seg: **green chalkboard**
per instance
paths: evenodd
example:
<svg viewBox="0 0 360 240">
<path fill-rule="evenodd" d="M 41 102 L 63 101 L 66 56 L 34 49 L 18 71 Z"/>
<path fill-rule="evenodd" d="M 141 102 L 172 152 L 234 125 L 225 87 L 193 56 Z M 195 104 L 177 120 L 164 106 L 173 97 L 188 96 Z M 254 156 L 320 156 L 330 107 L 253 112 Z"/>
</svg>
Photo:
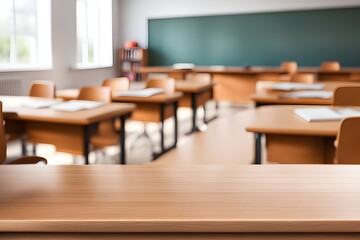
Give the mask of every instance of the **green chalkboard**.
<svg viewBox="0 0 360 240">
<path fill-rule="evenodd" d="M 247 64 L 261 66 L 277 66 L 283 61 L 297 61 L 300 66 L 319 66 L 320 62 L 335 60 L 340 61 L 343 66 L 360 66 L 360 7 L 354 8 L 281 12 L 242 14 L 234 15 L 153 19 L 148 20 L 149 65 L 154 66 L 165 66 L 180 62 L 190 62 L 200 66 L 216 65 L 235 66 Z"/>
</svg>

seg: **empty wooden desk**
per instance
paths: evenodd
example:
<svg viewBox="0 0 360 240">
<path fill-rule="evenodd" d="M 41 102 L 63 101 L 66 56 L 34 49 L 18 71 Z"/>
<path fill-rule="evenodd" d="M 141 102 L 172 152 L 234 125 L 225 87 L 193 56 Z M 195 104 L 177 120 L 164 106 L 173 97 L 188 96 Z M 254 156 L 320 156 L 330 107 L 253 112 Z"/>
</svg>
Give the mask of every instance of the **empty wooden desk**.
<svg viewBox="0 0 360 240">
<path fill-rule="evenodd" d="M 302 165 L 290 166 L 278 165 L 256 166 L 181 166 L 177 167 L 147 166 L 119 166 L 98 165 L 94 166 L 0 166 L 0 239 L 7 239 L 66 239 L 254 239 L 358 239 L 360 235 L 360 207 L 359 202 L 360 166 L 332 166 L 320 165 L 306 166 Z"/>
<path fill-rule="evenodd" d="M 213 89 L 215 85 L 214 83 L 205 83 L 193 81 L 176 81 L 176 90 L 181 92 L 185 95 L 180 99 L 179 104 L 180 107 L 190 107 L 192 110 L 192 127 L 190 133 L 194 132 L 199 131 L 199 129 L 196 123 L 197 109 L 200 106 L 204 106 L 204 110 L 206 104 L 209 100 L 213 99 Z M 215 118 L 209 119 L 206 118 L 205 111 L 204 114 L 204 122 L 205 124 Z"/>
<path fill-rule="evenodd" d="M 170 150 L 176 147 L 177 143 L 178 135 L 178 121 L 177 116 L 178 100 L 184 95 L 180 92 L 176 92 L 172 94 L 164 94 L 166 93 L 159 94 L 149 97 L 143 97 L 113 96 L 112 100 L 115 102 L 119 102 L 136 103 L 136 108 L 132 114 L 132 119 L 137 121 L 150 122 L 161 122 L 160 131 L 160 145 L 161 149 L 159 153 L 153 153 L 154 160 L 155 159 Z M 164 142 L 164 121 L 170 117 L 174 117 L 174 142 L 171 146 L 166 148 Z"/>
<path fill-rule="evenodd" d="M 247 131 L 255 133 L 256 150 L 255 155 L 255 163 L 261 164 L 262 160 L 261 147 L 262 149 L 261 136 L 265 134 L 266 140 L 266 154 L 268 162 L 287 163 L 313 163 L 318 164 L 333 163 L 335 152 L 334 142 L 340 126 L 340 121 L 330 121 L 308 122 L 298 116 L 294 112 L 294 108 L 312 107 L 310 106 L 302 106 L 263 106 L 252 110 L 249 123 L 246 127 Z"/>
<path fill-rule="evenodd" d="M 52 144 L 56 146 L 58 150 L 74 154 L 85 156 L 85 164 L 89 163 L 88 158 L 91 133 L 93 129 L 99 122 L 110 119 L 120 118 L 121 123 L 120 140 L 120 163 L 124 165 L 126 160 L 125 139 L 125 121 L 134 109 L 134 104 L 129 104 L 113 103 L 93 109 L 74 112 L 66 112 L 56 111 L 48 108 L 36 109 L 23 107 L 15 103 L 25 103 L 38 98 L 24 97 L 9 97 L 1 96 L 0 99 L 3 103 L 5 115 L 4 116 L 6 123 L 5 127 L 6 131 L 17 130 L 22 128 L 25 129 L 27 138 L 30 142 Z"/>
</svg>

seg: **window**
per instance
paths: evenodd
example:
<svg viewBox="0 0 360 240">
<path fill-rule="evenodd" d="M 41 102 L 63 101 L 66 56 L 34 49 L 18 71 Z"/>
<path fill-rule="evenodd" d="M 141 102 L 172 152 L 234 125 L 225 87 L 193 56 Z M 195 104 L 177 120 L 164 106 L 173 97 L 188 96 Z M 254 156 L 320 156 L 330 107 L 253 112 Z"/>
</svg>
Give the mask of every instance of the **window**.
<svg viewBox="0 0 360 240">
<path fill-rule="evenodd" d="M 52 66 L 51 45 L 51 0 L 1 0 L 0 15 L 0 71 L 23 69 L 49 68 Z"/>
<path fill-rule="evenodd" d="M 112 40 L 112 0 L 77 0 L 77 68 L 105 67 L 109 67 L 113 65 Z"/>
</svg>

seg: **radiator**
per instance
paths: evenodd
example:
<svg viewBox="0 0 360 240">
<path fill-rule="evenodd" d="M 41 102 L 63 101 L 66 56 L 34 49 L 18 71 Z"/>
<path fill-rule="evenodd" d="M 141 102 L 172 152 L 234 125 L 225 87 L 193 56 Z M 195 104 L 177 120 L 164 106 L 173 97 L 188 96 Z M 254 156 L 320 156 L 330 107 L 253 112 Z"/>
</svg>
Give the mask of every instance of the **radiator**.
<svg viewBox="0 0 360 240">
<path fill-rule="evenodd" d="M 0 79 L 0 95 L 7 96 L 20 96 L 22 92 L 22 88 L 21 80 L 19 79 Z"/>
</svg>

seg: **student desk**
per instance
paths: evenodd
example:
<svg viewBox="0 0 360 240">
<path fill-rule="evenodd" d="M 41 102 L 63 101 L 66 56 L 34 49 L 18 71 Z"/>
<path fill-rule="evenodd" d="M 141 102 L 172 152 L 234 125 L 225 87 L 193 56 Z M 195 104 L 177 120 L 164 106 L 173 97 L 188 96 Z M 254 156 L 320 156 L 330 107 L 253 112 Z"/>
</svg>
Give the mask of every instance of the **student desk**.
<svg viewBox="0 0 360 240">
<path fill-rule="evenodd" d="M 261 136 L 266 135 L 266 149 L 267 161 L 281 163 L 311 163 L 316 164 L 333 163 L 335 152 L 334 142 L 340 126 L 341 121 L 330 121 L 308 122 L 298 116 L 294 112 L 295 108 L 311 107 L 298 105 L 299 106 L 263 106 L 252 110 L 252 116 L 250 116 L 250 122 L 246 127 L 247 131 L 255 133 L 255 164 L 261 164 L 262 160 L 262 155 L 261 151 L 262 145 Z"/>
<path fill-rule="evenodd" d="M 127 97 L 123 96 L 119 97 L 113 96 L 112 100 L 115 102 L 119 102 L 136 103 L 136 108 L 132 115 L 132 119 L 136 121 L 149 122 L 161 122 L 160 131 L 160 143 L 161 149 L 159 153 L 153 153 L 153 158 L 155 159 L 170 150 L 176 147 L 177 143 L 178 135 L 178 123 L 177 116 L 178 100 L 184 95 L 180 92 L 176 92 L 172 94 L 164 94 L 166 93 L 159 94 L 149 97 Z M 165 148 L 164 141 L 164 121 L 173 116 L 174 118 L 174 144 L 167 148 Z"/>
<path fill-rule="evenodd" d="M 180 99 L 179 106 L 182 107 L 190 107 L 192 110 L 192 127 L 190 133 L 200 131 L 196 123 L 197 109 L 199 106 L 203 106 L 205 111 L 206 107 L 206 103 L 213 98 L 213 90 L 216 83 L 207 83 L 187 81 L 176 81 L 176 90 L 184 93 L 183 97 Z M 211 119 L 206 119 L 206 110 L 204 113 L 204 123 L 206 124 L 210 121 L 217 117 L 216 116 Z"/>
<path fill-rule="evenodd" d="M 316 74 L 318 82 L 319 81 L 324 81 L 322 80 L 329 81 L 329 80 L 336 81 L 360 81 L 360 68 L 354 68 L 344 67 L 337 71 L 328 71 L 322 70 L 318 68 L 299 68 L 298 72 L 307 73 L 311 73 Z"/>
<path fill-rule="evenodd" d="M 170 77 L 176 79 L 186 79 L 186 74 L 192 71 L 188 69 L 175 69 L 171 67 L 162 66 L 154 67 L 144 66 L 140 68 L 140 71 L 142 75 L 146 79 L 148 78 L 148 74 L 153 73 L 161 73 L 166 74 Z"/>
<path fill-rule="evenodd" d="M 275 67 L 252 67 L 248 68 L 238 67 L 197 67 L 193 69 L 185 70 L 179 70 L 168 67 L 140 67 L 140 73 L 164 73 L 176 79 L 184 79 L 187 73 L 207 73 L 211 75 L 213 80 L 217 82 L 217 84 L 214 89 L 214 96 L 216 100 L 225 100 L 235 102 L 251 102 L 250 95 L 254 93 L 257 80 L 286 81 L 289 79 L 288 72 Z M 316 74 L 320 81 L 328 80 L 337 81 L 360 81 L 360 68 L 344 68 L 339 71 L 323 71 L 318 68 L 299 68 L 297 72 L 311 73 Z"/>
<path fill-rule="evenodd" d="M 213 83 L 208 84 L 208 83 L 197 82 L 185 81 L 176 81 L 176 91 L 182 92 L 183 96 L 179 100 L 179 107 L 190 107 L 192 110 L 192 127 L 190 133 L 198 131 L 199 129 L 196 123 L 197 108 L 200 106 L 205 106 L 206 102 L 213 99 L 213 89 L 215 84 Z M 66 89 L 64 90 L 59 90 L 56 92 L 56 96 L 65 100 L 70 100 L 78 98 L 79 90 L 77 89 Z M 207 123 L 214 119 L 206 119 L 204 115 L 204 122 Z M 120 99 L 114 96 L 112 101 L 117 101 Z M 136 102 L 139 102 L 140 99 L 137 99 Z M 151 99 L 148 100 L 151 101 Z"/>
<path fill-rule="evenodd" d="M 120 118 L 121 125 L 120 136 L 120 163 L 124 165 L 126 161 L 125 138 L 125 121 L 134 109 L 134 104 L 127 104 L 113 103 L 93 109 L 74 112 L 62 112 L 53 110 L 48 108 L 38 109 L 26 108 L 14 103 L 22 103 L 40 98 L 22 97 L 9 97 L 1 96 L 0 99 L 3 103 L 4 109 L 4 118 L 6 122 L 5 128 L 8 133 L 22 129 L 26 131 L 27 140 L 31 142 L 40 143 L 52 144 L 56 146 L 57 150 L 74 154 L 83 155 L 85 158 L 85 163 L 88 164 L 89 162 L 88 156 L 90 151 L 90 141 L 91 133 L 98 123 L 109 119 Z"/>
<path fill-rule="evenodd" d="M 231 166 L 182 166 L 177 168 L 160 166 L 111 166 L 107 165 L 85 166 L 5 166 L 0 166 L 0 239 L 91 239 L 346 239 L 358 239 L 360 235 L 360 207 L 359 202 L 360 166 L 327 166 L 323 165 L 311 166 L 297 165 Z"/>
<path fill-rule="evenodd" d="M 251 99 L 254 101 L 256 106 L 269 105 L 276 105 L 280 104 L 285 105 L 332 105 L 332 99 L 308 98 L 283 98 L 282 95 L 294 91 L 278 91 L 269 89 L 262 92 L 256 93 L 251 95 Z M 334 91 L 337 87 L 342 86 L 360 86 L 360 83 L 356 82 L 348 82 L 326 81 L 325 81 L 319 83 L 324 84 L 324 87 L 323 91 Z"/>
</svg>

